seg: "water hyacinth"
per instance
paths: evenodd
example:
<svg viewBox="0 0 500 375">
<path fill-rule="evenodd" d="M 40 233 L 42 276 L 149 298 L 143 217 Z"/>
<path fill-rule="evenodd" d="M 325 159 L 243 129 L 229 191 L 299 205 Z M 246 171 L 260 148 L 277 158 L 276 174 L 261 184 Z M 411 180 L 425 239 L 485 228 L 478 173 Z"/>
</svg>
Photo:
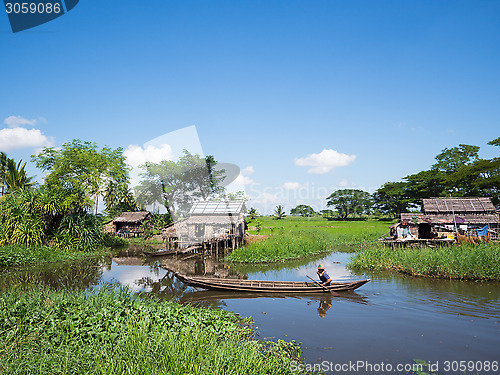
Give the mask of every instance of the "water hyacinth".
<svg viewBox="0 0 500 375">
<path fill-rule="evenodd" d="M 251 331 L 246 320 L 232 313 L 221 310 L 201 309 L 168 301 L 142 300 L 135 297 L 126 289 L 99 289 L 91 293 L 61 290 L 54 291 L 42 288 L 29 291 L 12 290 L 0 294 L 0 373 L 5 374 L 124 374 L 241 374 L 300 374 L 304 372 L 292 372 L 291 361 L 300 361 L 300 351 L 296 343 L 278 342 L 263 342 L 251 339 Z"/>
</svg>

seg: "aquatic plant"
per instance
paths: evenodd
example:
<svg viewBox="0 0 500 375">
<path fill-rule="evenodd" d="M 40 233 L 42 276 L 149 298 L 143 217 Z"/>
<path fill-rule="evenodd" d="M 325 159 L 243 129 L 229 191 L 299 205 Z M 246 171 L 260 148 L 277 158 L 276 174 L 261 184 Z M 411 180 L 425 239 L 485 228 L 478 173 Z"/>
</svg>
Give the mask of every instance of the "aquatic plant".
<svg viewBox="0 0 500 375">
<path fill-rule="evenodd" d="M 260 232 L 271 236 L 265 240 L 249 244 L 232 252 L 225 260 L 232 262 L 260 263 L 279 262 L 287 260 L 303 258 L 312 255 L 325 253 L 341 247 L 343 251 L 353 251 L 358 249 L 362 246 L 383 236 L 387 231 L 387 224 L 376 221 L 349 222 L 337 222 L 333 225 L 323 218 L 314 218 L 310 219 L 289 217 L 280 221 L 279 226 L 270 218 L 259 217 L 265 228 Z"/>
<path fill-rule="evenodd" d="M 394 249 L 377 244 L 367 248 L 363 251 L 356 254 L 351 260 L 349 267 L 360 269 L 377 270 L 390 269 L 414 275 L 438 277 L 442 278 L 476 280 L 500 280 L 500 246 L 496 244 L 469 245 L 465 244 L 439 248 L 419 247 L 394 248 Z"/>
<path fill-rule="evenodd" d="M 54 291 L 43 289 L 21 292 L 16 290 L 0 294 L 0 373 L 5 374 L 27 373 L 34 374 L 69 374 L 96 373 L 117 374 L 130 373 L 153 374 L 292 374 L 291 362 L 299 360 L 300 350 L 294 342 L 263 342 L 252 339 L 249 321 L 229 312 L 221 310 L 201 309 L 190 306 L 182 306 L 170 301 L 143 300 L 133 297 L 129 291 L 124 289 L 101 289 L 90 293 L 82 292 Z"/>
</svg>

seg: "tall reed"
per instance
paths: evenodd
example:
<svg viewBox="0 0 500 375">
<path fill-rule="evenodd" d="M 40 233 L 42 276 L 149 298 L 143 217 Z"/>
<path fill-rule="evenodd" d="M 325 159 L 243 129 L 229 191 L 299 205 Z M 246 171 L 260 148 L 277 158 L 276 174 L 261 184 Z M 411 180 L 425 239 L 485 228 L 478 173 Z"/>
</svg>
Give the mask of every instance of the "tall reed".
<svg viewBox="0 0 500 375">
<path fill-rule="evenodd" d="M 353 268 L 376 270 L 390 269 L 414 275 L 429 276 L 443 278 L 477 280 L 500 280 L 500 248 L 499 244 L 485 245 L 470 245 L 462 244 L 439 248 L 422 247 L 418 248 L 385 248 L 380 245 L 372 246 L 356 254 L 351 260 L 349 266 Z"/>
</svg>

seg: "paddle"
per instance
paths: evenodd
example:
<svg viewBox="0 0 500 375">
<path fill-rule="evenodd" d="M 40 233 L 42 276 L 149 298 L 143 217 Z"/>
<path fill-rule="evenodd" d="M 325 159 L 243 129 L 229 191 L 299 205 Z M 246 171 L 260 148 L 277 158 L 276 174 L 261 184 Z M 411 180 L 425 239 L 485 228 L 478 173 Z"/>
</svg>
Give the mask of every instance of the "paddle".
<svg viewBox="0 0 500 375">
<path fill-rule="evenodd" d="M 337 297 L 341 295 L 333 291 L 328 290 L 325 286 L 319 283 L 315 280 L 309 276 L 307 274 L 306 276 L 310 279 L 315 283 L 320 286 L 326 291 L 330 292 L 332 296 L 337 296 Z"/>
</svg>

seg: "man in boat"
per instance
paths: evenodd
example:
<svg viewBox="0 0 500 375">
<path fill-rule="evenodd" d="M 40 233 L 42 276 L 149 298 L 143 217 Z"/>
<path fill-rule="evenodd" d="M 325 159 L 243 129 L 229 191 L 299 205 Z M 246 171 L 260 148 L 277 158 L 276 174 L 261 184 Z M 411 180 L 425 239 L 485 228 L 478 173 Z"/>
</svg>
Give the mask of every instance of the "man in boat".
<svg viewBox="0 0 500 375">
<path fill-rule="evenodd" d="M 320 284 L 324 286 L 328 286 L 331 284 L 332 280 L 331 278 L 325 270 L 323 264 L 319 264 L 318 267 L 317 273 L 321 282 Z"/>
</svg>

